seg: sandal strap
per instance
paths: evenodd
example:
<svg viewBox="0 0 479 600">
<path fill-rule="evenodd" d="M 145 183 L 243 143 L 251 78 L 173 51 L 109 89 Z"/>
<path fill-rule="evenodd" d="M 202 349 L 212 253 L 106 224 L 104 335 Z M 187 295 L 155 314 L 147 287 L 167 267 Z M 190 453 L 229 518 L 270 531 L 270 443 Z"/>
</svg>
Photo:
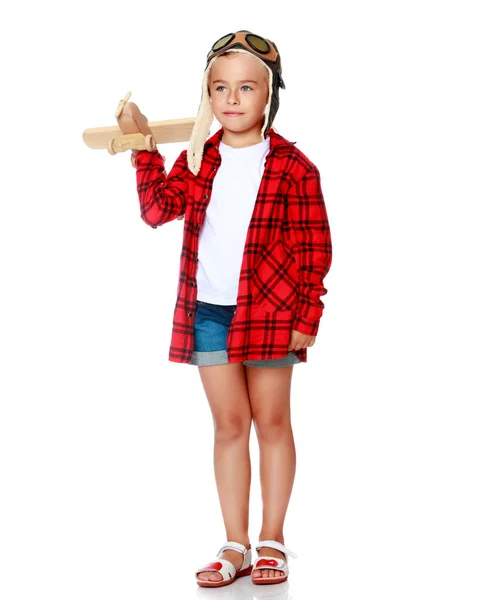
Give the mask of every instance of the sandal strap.
<svg viewBox="0 0 479 600">
<path fill-rule="evenodd" d="M 258 571 L 266 569 L 273 570 L 283 571 L 285 577 L 289 576 L 289 566 L 287 562 L 282 559 L 276 557 L 264 556 L 259 556 L 255 561 L 253 565 L 252 574 Z"/>
<path fill-rule="evenodd" d="M 224 550 L 229 549 L 234 550 L 243 554 L 245 556 L 248 550 L 244 545 L 237 542 L 231 541 L 227 541 L 220 549 L 218 552 L 217 556 L 221 556 L 220 555 Z"/>
<path fill-rule="evenodd" d="M 235 576 L 237 571 L 234 566 L 231 562 L 225 559 L 217 559 L 213 562 L 207 564 L 200 568 L 196 572 L 196 576 L 201 573 L 208 572 L 215 572 L 220 573 L 224 581 L 228 581 Z"/>
<path fill-rule="evenodd" d="M 250 566 L 252 559 L 252 553 L 251 548 L 247 548 L 243 544 L 229 540 L 220 548 L 220 549 L 217 555 L 218 558 L 221 555 L 223 551 L 228 549 L 237 551 L 243 555 L 243 562 L 239 570 L 242 570 Z"/>
<path fill-rule="evenodd" d="M 263 547 L 273 548 L 293 558 L 298 558 L 296 554 L 290 550 L 286 548 L 283 544 L 274 540 L 264 540 L 259 542 L 256 546 L 256 551 Z"/>
</svg>

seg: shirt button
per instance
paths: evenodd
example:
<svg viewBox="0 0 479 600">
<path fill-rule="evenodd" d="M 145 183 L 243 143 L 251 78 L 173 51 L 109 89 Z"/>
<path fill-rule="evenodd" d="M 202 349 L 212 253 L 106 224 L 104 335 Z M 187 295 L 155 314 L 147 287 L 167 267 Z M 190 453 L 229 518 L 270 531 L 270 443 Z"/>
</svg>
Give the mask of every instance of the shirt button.
<svg viewBox="0 0 479 600">
<path fill-rule="evenodd" d="M 196 229 L 199 230 L 200 228 L 200 224 L 196 224 Z"/>
<path fill-rule="evenodd" d="M 189 312 L 191 313 L 188 313 L 189 318 L 190 317 L 193 316 L 193 313 Z"/>
<path fill-rule="evenodd" d="M 213 167 L 213 171 L 216 171 L 216 167 Z"/>
<path fill-rule="evenodd" d="M 205 194 L 204 197 L 204 199 L 208 199 L 208 195 Z"/>
</svg>

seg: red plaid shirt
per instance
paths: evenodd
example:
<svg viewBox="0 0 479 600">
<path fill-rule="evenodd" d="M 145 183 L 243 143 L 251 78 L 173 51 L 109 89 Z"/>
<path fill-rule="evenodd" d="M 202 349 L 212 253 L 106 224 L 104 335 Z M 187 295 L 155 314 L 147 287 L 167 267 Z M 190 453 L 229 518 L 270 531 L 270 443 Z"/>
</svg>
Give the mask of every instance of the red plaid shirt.
<svg viewBox="0 0 479 600">
<path fill-rule="evenodd" d="M 329 223 L 321 189 L 319 169 L 293 144 L 270 128 L 270 149 L 245 241 L 235 313 L 229 327 L 226 350 L 230 362 L 284 357 L 287 353 L 292 329 L 316 337 L 324 305 L 320 297 L 328 292 L 322 284 L 333 260 Z M 168 174 L 165 170 L 163 157 L 159 152 L 139 151 L 136 157 L 136 175 L 141 217 L 146 224 L 154 228 L 184 215 L 184 230 L 176 302 L 174 312 L 169 361 L 189 364 L 194 346 L 194 329 L 197 295 L 198 242 L 211 194 L 213 182 L 221 162 L 218 146 L 223 133 L 222 127 L 206 141 L 200 171 L 196 177 L 188 168 L 186 150 L 182 151 Z M 294 351 L 302 362 L 307 362 L 307 347 Z"/>
</svg>

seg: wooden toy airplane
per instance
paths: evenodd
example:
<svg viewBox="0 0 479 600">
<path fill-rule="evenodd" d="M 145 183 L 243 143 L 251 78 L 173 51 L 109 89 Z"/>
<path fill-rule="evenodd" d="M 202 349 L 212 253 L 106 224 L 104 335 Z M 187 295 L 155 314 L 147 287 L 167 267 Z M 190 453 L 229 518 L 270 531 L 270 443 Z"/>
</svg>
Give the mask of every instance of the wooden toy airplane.
<svg viewBox="0 0 479 600">
<path fill-rule="evenodd" d="M 83 140 L 88 147 L 95 149 L 107 149 L 111 155 L 128 150 L 145 150 L 154 151 L 158 142 L 162 144 L 186 141 L 190 139 L 194 124 L 195 118 L 178 119 L 149 122 L 134 103 L 127 102 L 131 95 L 130 91 L 120 102 L 114 116 L 118 122 L 118 126 L 103 127 L 86 129 L 83 133 Z"/>
</svg>

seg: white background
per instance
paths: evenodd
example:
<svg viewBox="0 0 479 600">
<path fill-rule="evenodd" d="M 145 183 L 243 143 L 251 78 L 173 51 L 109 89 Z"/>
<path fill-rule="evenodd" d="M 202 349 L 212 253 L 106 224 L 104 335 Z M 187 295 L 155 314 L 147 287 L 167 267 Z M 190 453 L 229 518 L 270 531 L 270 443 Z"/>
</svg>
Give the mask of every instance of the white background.
<svg viewBox="0 0 479 600">
<path fill-rule="evenodd" d="M 477 599 L 479 554 L 478 417 L 478 160 L 477 23 L 472 14 L 473 2 L 318 2 L 165 3 L 145 2 L 9 3 L 2 13 L 0 248 L 1 252 L 0 571 L 1 600 L 212 597 L 242 599 Z M 85 128 L 115 125 L 114 112 L 127 91 L 150 120 L 195 117 L 200 101 L 202 75 L 210 45 L 225 33 L 245 28 L 274 40 L 281 53 L 285 85 L 274 128 L 301 148 L 320 170 L 333 241 L 333 264 L 325 282 L 328 292 L 316 344 L 293 373 L 292 414 L 298 459 L 296 479 L 285 528 L 285 544 L 300 556 L 290 561 L 291 577 L 283 586 L 253 586 L 247 578 L 220 590 L 199 590 L 194 579 L 195 569 L 214 557 L 225 538 L 213 472 L 213 423 L 196 367 L 168 361 L 184 220 L 153 230 L 140 219 L 135 177 L 128 153 L 115 156 L 87 148 L 81 137 Z M 253 472 L 250 537 L 254 546 L 261 524 L 257 442 L 253 430 L 251 441 Z M 186 143 L 161 146 L 169 169 Z"/>
</svg>

